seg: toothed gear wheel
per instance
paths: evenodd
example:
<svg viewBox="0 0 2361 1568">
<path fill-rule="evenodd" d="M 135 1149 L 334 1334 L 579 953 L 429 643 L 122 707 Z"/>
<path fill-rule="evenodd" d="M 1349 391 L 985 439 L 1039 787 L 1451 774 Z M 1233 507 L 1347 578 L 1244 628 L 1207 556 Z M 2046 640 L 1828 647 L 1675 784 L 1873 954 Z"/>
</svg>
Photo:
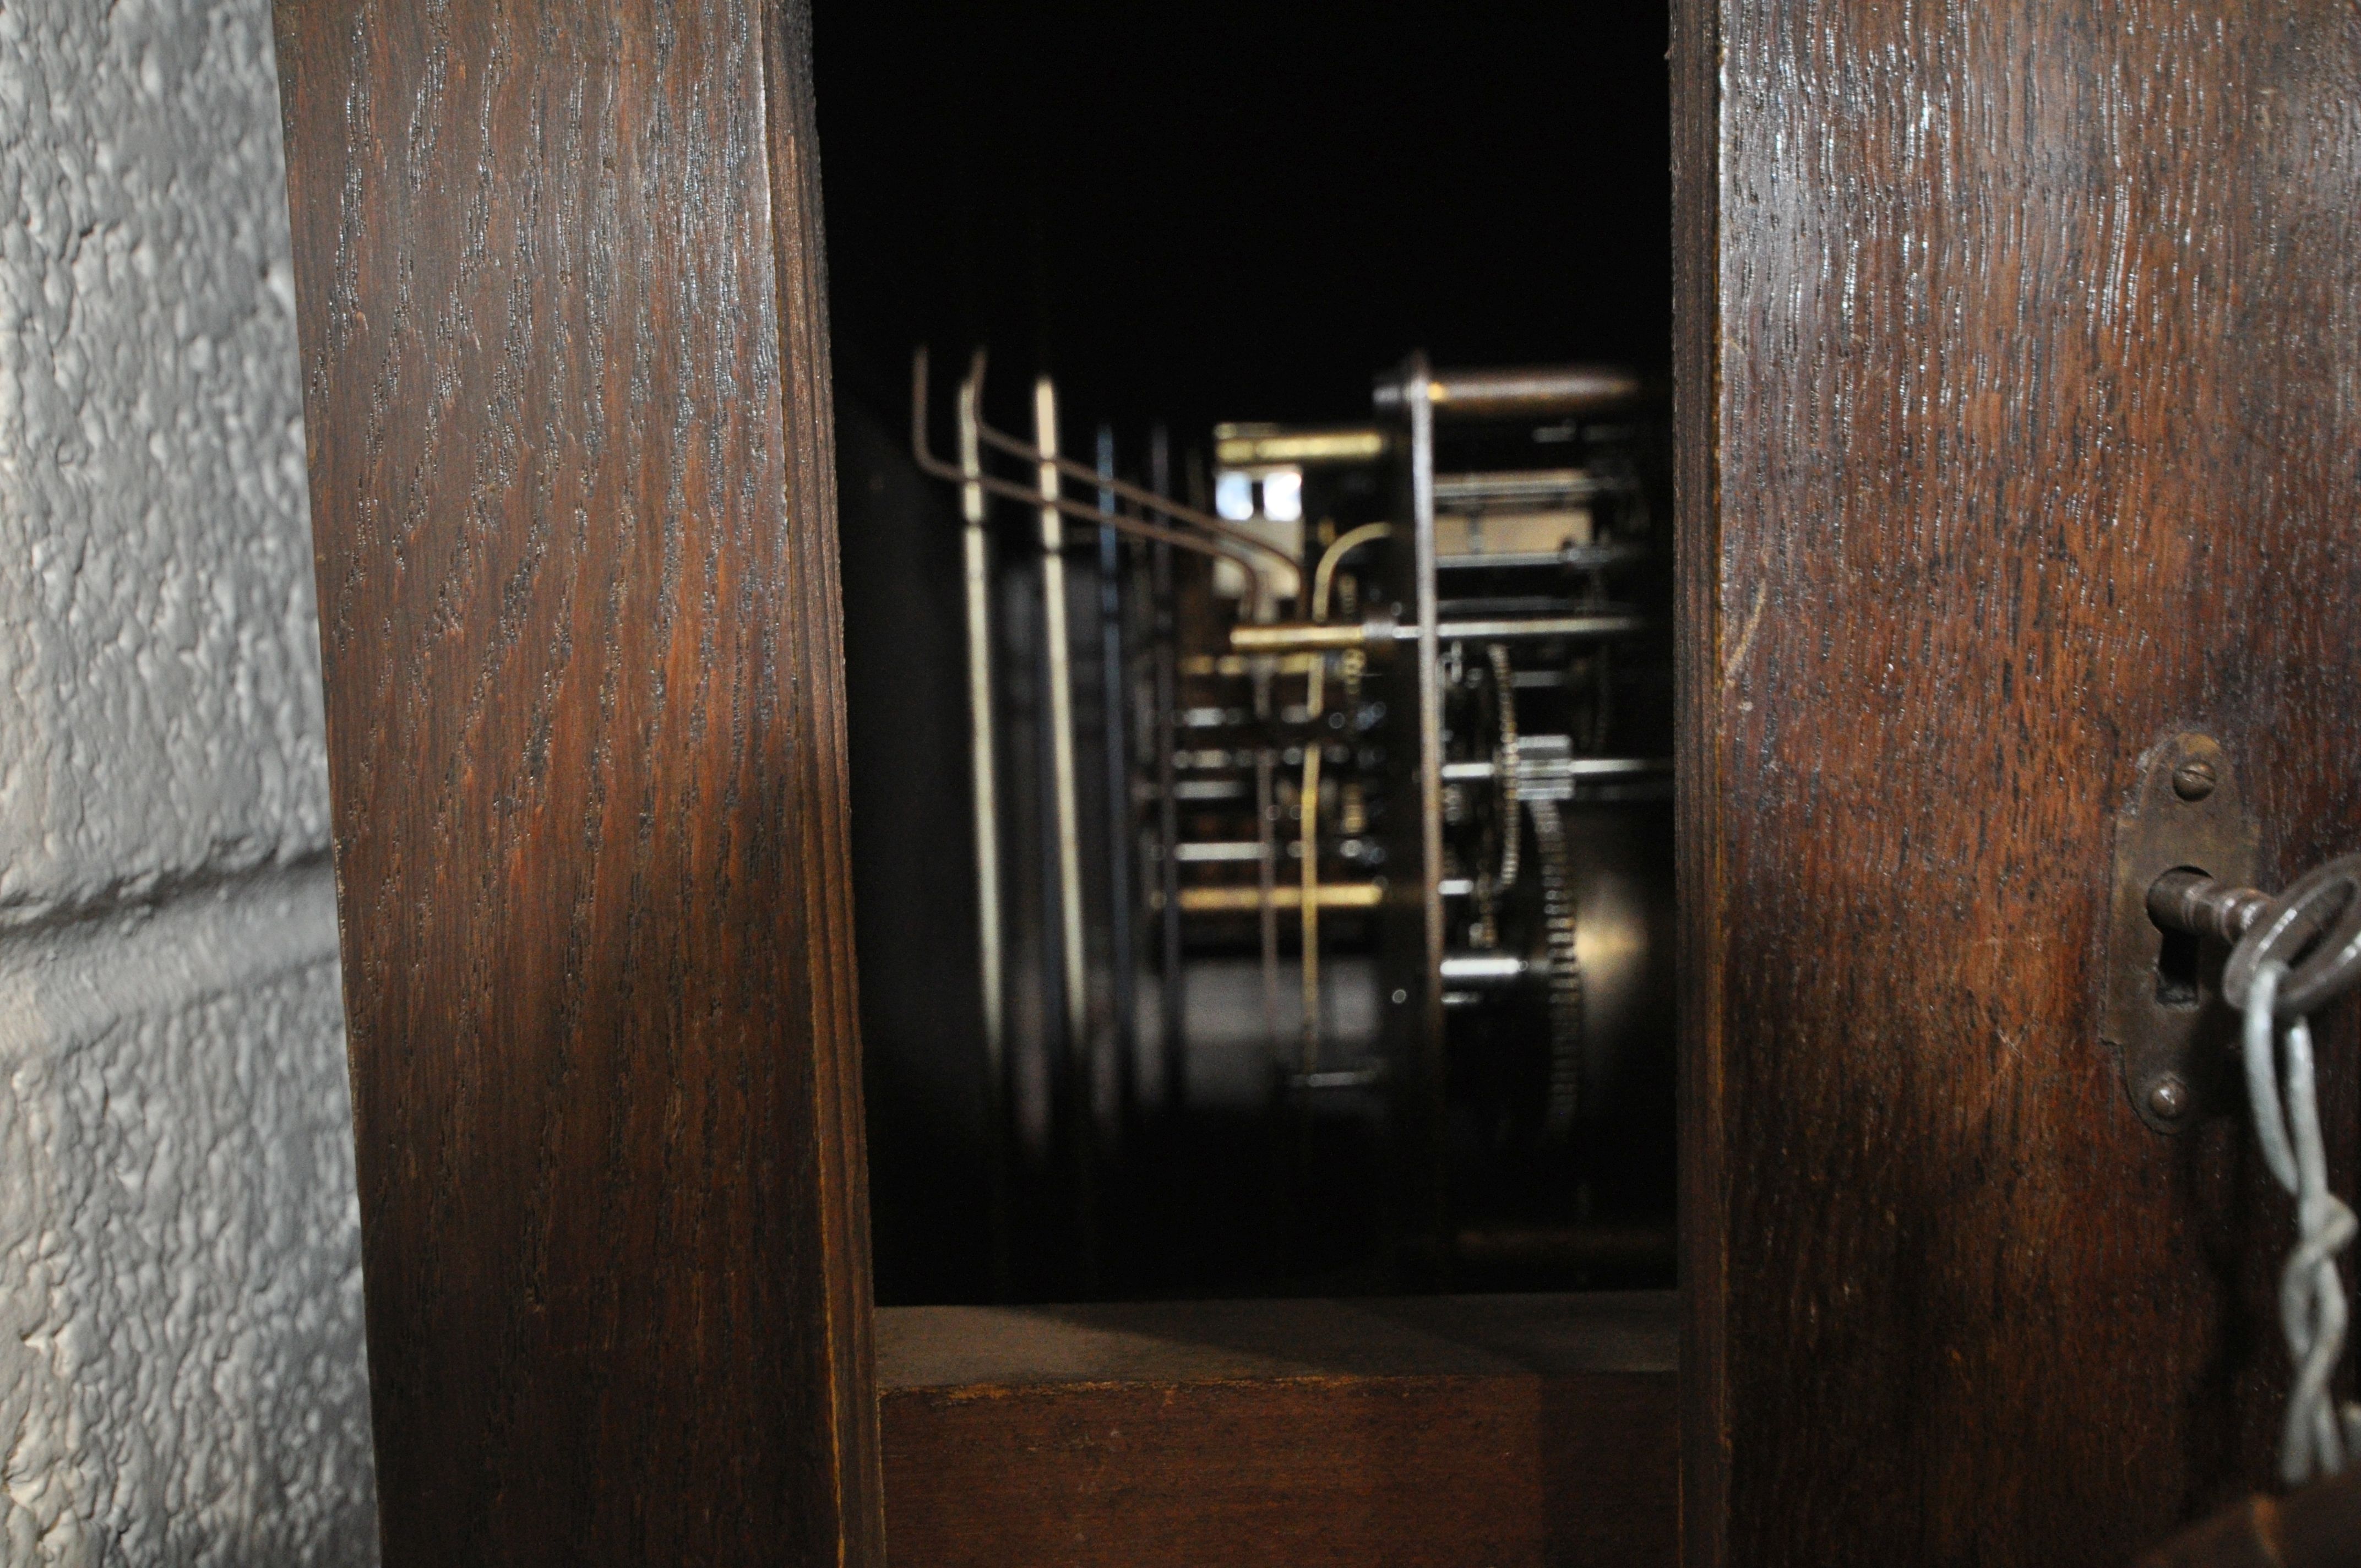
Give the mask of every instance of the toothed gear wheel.
<svg viewBox="0 0 2361 1568">
<path fill-rule="evenodd" d="M 1550 1071 L 1543 1131 L 1551 1140 L 1561 1140 L 1571 1133 L 1579 1106 L 1585 1003 L 1583 981 L 1576 944 L 1578 913 L 1572 861 L 1558 801 L 1529 798 L 1524 805 L 1532 817 L 1539 860 L 1549 972 Z"/>
<path fill-rule="evenodd" d="M 1498 722 L 1498 747 L 1495 756 L 1495 776 L 1499 802 L 1501 829 L 1500 860 L 1495 885 L 1500 890 L 1513 889 L 1519 878 L 1521 835 L 1520 829 L 1519 734 L 1512 671 L 1506 645 L 1493 642 L 1488 649 Z"/>
</svg>

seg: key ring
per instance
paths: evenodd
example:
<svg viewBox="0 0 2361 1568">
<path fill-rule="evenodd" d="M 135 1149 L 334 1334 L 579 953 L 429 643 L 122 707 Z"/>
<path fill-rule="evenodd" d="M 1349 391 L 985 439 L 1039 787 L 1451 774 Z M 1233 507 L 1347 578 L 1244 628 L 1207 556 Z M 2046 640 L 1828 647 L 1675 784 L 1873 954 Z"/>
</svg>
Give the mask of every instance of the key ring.
<svg viewBox="0 0 2361 1568">
<path fill-rule="evenodd" d="M 2314 869 L 2274 898 L 2235 947 L 2223 972 L 2222 994 L 2233 1007 L 2243 1007 L 2258 967 L 2268 960 L 2289 966 L 2274 1001 L 2273 1016 L 2281 1021 L 2311 1014 L 2361 979 L 2361 853 L 2339 857 Z"/>
</svg>

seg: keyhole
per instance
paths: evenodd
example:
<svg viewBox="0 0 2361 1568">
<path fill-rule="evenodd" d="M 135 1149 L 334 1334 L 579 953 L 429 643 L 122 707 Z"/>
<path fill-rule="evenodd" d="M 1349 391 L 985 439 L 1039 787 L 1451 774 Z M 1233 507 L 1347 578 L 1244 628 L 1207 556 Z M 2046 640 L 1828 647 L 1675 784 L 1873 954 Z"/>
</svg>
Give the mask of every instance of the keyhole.
<svg viewBox="0 0 2361 1568">
<path fill-rule="evenodd" d="M 2156 966 L 2156 999 L 2161 1006 L 2193 1009 L 2200 1003 L 2200 977 L 2201 938 L 2193 933 L 2159 927 L 2161 940 Z M 2176 871 L 2209 875 L 2199 867 L 2178 867 Z"/>
<path fill-rule="evenodd" d="M 2178 1008 L 2194 1008 L 2200 1002 L 2199 976 L 2200 939 L 2195 934 L 2174 930 L 2161 931 L 2161 940 L 2156 968 L 2156 997 L 2160 1005 Z"/>
</svg>

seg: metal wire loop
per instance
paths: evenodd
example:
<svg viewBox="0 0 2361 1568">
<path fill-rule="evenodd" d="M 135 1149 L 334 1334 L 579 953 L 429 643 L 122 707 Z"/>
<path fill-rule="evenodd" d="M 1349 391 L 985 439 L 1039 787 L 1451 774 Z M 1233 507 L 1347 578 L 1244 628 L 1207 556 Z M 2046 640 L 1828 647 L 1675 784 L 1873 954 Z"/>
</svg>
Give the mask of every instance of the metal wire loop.
<svg viewBox="0 0 2361 1568">
<path fill-rule="evenodd" d="M 2281 1324 L 2294 1374 L 2283 1426 L 2280 1454 L 2281 1477 L 2290 1486 L 2342 1471 L 2361 1432 L 2361 1409 L 2336 1404 L 2330 1387 L 2346 1334 L 2348 1308 L 2336 1260 L 2358 1229 L 2353 1211 L 2330 1191 L 2318 1104 L 2314 1057 L 2308 1020 L 2299 1014 L 2281 1030 L 2274 1018 L 2288 970 L 2281 960 L 2266 959 L 2255 970 L 2244 1011 L 2243 1047 L 2250 1104 L 2264 1157 L 2274 1177 L 2297 1201 L 2298 1240 L 2284 1266 L 2280 1286 Z"/>
</svg>

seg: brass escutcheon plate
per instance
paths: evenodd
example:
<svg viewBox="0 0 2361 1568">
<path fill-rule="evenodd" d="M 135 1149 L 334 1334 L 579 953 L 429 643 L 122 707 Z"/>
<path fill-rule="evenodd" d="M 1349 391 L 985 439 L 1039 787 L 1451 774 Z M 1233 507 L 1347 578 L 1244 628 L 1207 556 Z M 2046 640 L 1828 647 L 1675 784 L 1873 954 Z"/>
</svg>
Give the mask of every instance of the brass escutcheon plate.
<svg viewBox="0 0 2361 1568">
<path fill-rule="evenodd" d="M 2195 948 L 2194 986 L 2175 984 L 2159 967 L 2168 939 L 2147 912 L 2147 892 L 2164 872 L 2187 866 L 2235 885 L 2253 885 L 2258 871 L 2258 837 L 2238 774 L 2220 744 L 2205 733 L 2178 732 L 2143 754 L 2131 800 L 2117 819 L 2110 926 L 2103 969 L 2102 1038 L 2120 1058 L 2125 1085 L 2136 1113 L 2155 1131 L 2175 1134 L 2238 1102 L 2235 1045 L 2238 1019 L 2221 996 L 2221 971 L 2228 949 L 2211 940 Z M 2175 787 L 2175 773 L 2192 762 L 2212 770 L 2212 788 L 2195 799 Z"/>
</svg>

